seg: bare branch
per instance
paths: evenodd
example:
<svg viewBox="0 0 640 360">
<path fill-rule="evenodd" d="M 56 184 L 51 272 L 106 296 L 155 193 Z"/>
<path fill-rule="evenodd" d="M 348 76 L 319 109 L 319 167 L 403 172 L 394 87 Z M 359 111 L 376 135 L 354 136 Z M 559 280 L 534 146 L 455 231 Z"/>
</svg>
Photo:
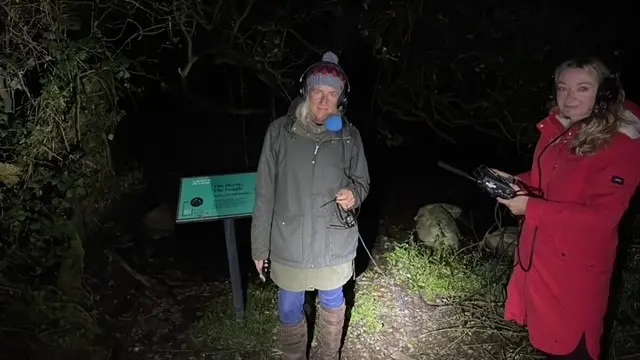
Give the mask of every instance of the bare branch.
<svg viewBox="0 0 640 360">
<path fill-rule="evenodd" d="M 244 19 L 246 18 L 250 11 L 255 1 L 256 0 L 249 0 L 249 2 L 245 8 L 244 12 L 236 22 L 233 31 L 233 35 L 230 40 L 230 43 L 234 41 L 238 33 L 239 28 Z"/>
<path fill-rule="evenodd" d="M 189 32 L 184 25 L 184 20 L 181 21 L 179 20 L 180 28 L 187 43 L 187 61 L 183 68 L 179 69 L 179 73 L 184 81 L 188 75 L 193 64 L 198 60 L 198 56 L 193 56 L 193 42 L 192 37 L 195 31 L 196 22 L 194 22 Z"/>
</svg>

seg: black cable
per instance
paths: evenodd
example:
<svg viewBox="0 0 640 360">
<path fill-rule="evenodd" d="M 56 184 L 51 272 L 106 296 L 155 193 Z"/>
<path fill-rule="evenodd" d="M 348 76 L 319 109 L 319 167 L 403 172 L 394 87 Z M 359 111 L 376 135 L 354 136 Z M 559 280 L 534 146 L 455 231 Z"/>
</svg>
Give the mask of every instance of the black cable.
<svg viewBox="0 0 640 360">
<path fill-rule="evenodd" d="M 538 178 L 537 187 L 533 187 L 526 192 L 532 192 L 530 196 L 544 199 L 544 192 L 542 189 L 542 176 L 541 159 L 545 152 L 579 122 L 575 122 L 565 129 L 548 143 L 541 151 L 536 161 L 536 163 L 538 170 Z M 537 232 L 538 228 L 537 225 L 534 229 L 533 237 L 529 256 L 528 267 L 523 264 L 520 252 L 520 242 L 516 249 L 516 264 L 513 266 L 520 266 L 521 270 L 525 272 L 529 272 L 533 265 L 533 256 L 537 239 Z M 519 228 L 518 239 L 520 236 L 526 219 L 522 216 L 519 220 Z M 533 193 L 534 190 L 537 193 Z"/>
<path fill-rule="evenodd" d="M 344 210 L 336 201 L 336 212 L 340 223 L 339 228 L 347 229 L 355 227 L 357 224 L 357 220 L 360 210 L 360 206 L 354 209 Z M 341 130 L 340 135 L 340 140 L 342 153 L 343 173 L 348 182 L 357 187 L 357 183 L 353 179 L 351 172 L 351 158 L 347 159 L 347 153 L 345 147 L 345 141 L 344 134 Z M 351 190 L 354 196 L 356 205 L 358 202 L 356 190 Z"/>
<path fill-rule="evenodd" d="M 345 210 L 336 202 L 336 211 L 338 216 L 338 220 L 340 223 L 340 227 L 347 229 L 355 227 L 357 224 L 357 218 L 359 214 L 360 208 Z M 355 196 L 355 191 L 354 194 Z"/>
</svg>

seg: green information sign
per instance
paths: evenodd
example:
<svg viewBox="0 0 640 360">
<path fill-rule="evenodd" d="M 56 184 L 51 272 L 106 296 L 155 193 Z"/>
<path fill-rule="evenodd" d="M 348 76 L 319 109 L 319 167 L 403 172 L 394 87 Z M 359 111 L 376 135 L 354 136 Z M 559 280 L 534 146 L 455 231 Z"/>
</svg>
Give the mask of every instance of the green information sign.
<svg viewBox="0 0 640 360">
<path fill-rule="evenodd" d="M 176 219 L 176 223 L 182 223 L 200 221 L 210 221 L 227 218 L 234 218 L 252 215 L 255 201 L 255 193 L 256 173 L 239 173 L 234 174 L 200 177 L 181 178 L 179 202 Z"/>
</svg>

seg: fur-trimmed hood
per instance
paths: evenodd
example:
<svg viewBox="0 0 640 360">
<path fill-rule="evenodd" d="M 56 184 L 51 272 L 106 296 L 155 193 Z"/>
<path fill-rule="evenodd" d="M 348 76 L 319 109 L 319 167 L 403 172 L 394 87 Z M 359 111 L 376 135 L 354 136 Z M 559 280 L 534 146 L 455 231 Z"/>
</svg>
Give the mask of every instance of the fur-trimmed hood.
<svg viewBox="0 0 640 360">
<path fill-rule="evenodd" d="M 630 137 L 630 138 L 635 140 L 640 138 L 640 107 L 634 103 L 628 100 L 625 100 L 624 105 L 625 110 L 622 116 L 628 121 L 619 128 L 619 131 Z"/>
</svg>

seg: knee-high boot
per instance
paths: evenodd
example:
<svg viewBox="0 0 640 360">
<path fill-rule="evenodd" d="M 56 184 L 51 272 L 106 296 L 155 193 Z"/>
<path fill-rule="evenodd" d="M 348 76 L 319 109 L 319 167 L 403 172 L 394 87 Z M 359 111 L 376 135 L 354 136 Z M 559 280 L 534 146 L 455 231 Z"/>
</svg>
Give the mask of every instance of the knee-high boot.
<svg viewBox="0 0 640 360">
<path fill-rule="evenodd" d="M 318 360 L 340 360 L 340 349 L 345 317 L 346 306 L 343 303 L 338 309 L 328 309 L 320 305 L 319 317 Z"/>
<path fill-rule="evenodd" d="M 294 325 L 284 324 L 280 323 L 278 338 L 280 349 L 284 356 L 285 360 L 307 360 L 307 344 L 308 340 L 307 333 L 307 323 L 304 318 L 300 323 Z"/>
</svg>

